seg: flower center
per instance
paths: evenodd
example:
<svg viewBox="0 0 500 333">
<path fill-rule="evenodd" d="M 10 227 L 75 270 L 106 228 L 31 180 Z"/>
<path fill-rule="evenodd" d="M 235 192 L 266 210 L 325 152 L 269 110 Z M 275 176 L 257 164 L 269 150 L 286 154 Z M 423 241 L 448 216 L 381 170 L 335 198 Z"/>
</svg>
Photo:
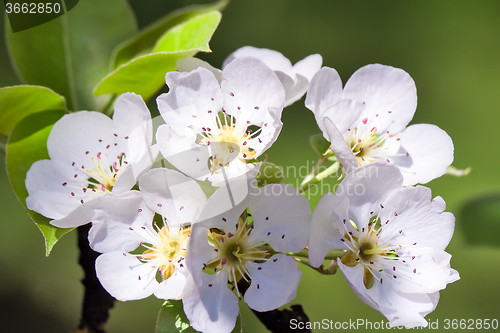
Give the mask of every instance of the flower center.
<svg viewBox="0 0 500 333">
<path fill-rule="evenodd" d="M 96 157 L 97 158 L 92 158 L 93 163 L 95 168 L 92 170 L 85 170 L 91 176 L 88 180 L 89 184 L 88 188 L 92 189 L 93 192 L 102 193 L 111 193 L 115 183 L 118 177 L 124 170 L 122 166 L 123 159 L 125 155 L 123 153 L 120 157 L 118 162 L 114 162 L 111 166 L 105 167 L 101 164 L 102 154 L 99 152 Z"/>
<path fill-rule="evenodd" d="M 375 161 L 377 158 L 377 150 L 383 146 L 385 138 L 384 136 L 376 135 L 375 133 L 377 129 L 374 127 L 367 135 L 361 136 L 357 129 L 350 131 L 348 135 L 344 138 L 357 160 L 358 166 L 362 166 Z"/>
<path fill-rule="evenodd" d="M 366 288 L 368 289 L 372 286 L 376 271 L 381 272 L 383 271 L 384 262 L 382 261 L 397 259 L 397 252 L 390 249 L 392 245 L 388 244 L 384 246 L 379 245 L 379 239 L 378 235 L 382 228 L 375 229 L 376 221 L 374 220 L 368 224 L 367 228 L 358 229 L 353 221 L 351 222 L 358 232 L 358 236 L 353 236 L 353 232 L 346 232 L 343 239 L 349 241 L 347 245 L 349 249 L 342 258 L 341 260 L 343 264 L 352 267 L 361 264 L 364 268 L 363 282 Z"/>
<path fill-rule="evenodd" d="M 220 234 L 213 231 L 215 230 L 209 230 L 209 238 L 211 239 L 214 250 L 217 254 L 216 257 L 205 264 L 205 268 L 212 269 L 216 272 L 219 270 L 228 270 L 230 273 L 230 284 L 236 285 L 239 280 L 243 277 L 247 282 L 250 275 L 246 267 L 249 263 L 256 262 L 265 262 L 268 258 L 268 251 L 260 249 L 256 244 L 251 244 L 249 241 L 251 230 L 240 217 L 235 234 L 229 232 L 226 234 Z"/>
<path fill-rule="evenodd" d="M 262 143 L 261 139 L 257 137 L 261 132 L 261 128 L 258 128 L 254 131 L 249 121 L 248 120 L 244 129 L 238 125 L 238 120 L 229 115 L 222 109 L 215 118 L 217 127 L 216 128 L 202 127 L 200 132 L 198 132 L 197 141 L 198 144 L 208 146 L 210 150 L 210 167 L 212 174 L 221 171 L 222 168 L 226 167 L 229 163 L 237 158 L 243 163 L 247 163 L 255 158 L 257 152 L 251 147 L 257 143 Z"/>
<path fill-rule="evenodd" d="M 148 249 L 138 257 L 139 259 L 149 261 L 154 265 L 158 267 L 162 275 L 163 281 L 167 279 L 173 274 L 174 270 L 177 265 L 183 266 L 182 261 L 185 257 L 190 231 L 190 227 L 184 229 L 180 228 L 179 230 L 170 230 L 164 226 L 159 230 L 158 234 L 159 238 L 157 242 L 151 246 L 142 245 Z"/>
</svg>

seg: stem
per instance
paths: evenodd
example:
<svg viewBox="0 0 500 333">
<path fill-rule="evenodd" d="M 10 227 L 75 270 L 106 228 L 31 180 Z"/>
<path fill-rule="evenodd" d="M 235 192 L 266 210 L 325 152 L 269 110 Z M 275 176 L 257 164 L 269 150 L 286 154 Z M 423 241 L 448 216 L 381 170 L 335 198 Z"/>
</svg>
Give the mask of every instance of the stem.
<svg viewBox="0 0 500 333">
<path fill-rule="evenodd" d="M 324 259 L 327 260 L 335 260 L 338 258 L 342 257 L 345 253 L 347 251 L 341 250 L 331 250 L 333 251 L 328 252 L 325 257 Z M 285 253 L 288 255 L 293 257 L 308 258 L 308 249 L 306 248 L 297 253 Z"/>
<path fill-rule="evenodd" d="M 310 188 L 318 183 L 324 179 L 334 174 L 338 171 L 340 167 L 340 163 L 337 161 L 325 170 L 315 176 L 306 182 L 302 183 L 298 190 L 301 194 L 305 192 Z"/>
<path fill-rule="evenodd" d="M 336 260 L 332 260 L 328 268 L 326 269 L 325 270 L 324 265 L 320 265 L 319 267 L 314 267 L 310 265 L 309 261 L 305 259 L 295 258 L 296 261 L 309 267 L 323 275 L 331 275 L 335 274 L 338 268 L 338 265 Z"/>
<path fill-rule="evenodd" d="M 467 169 L 458 169 L 451 165 L 447 167 L 445 174 L 448 174 L 453 176 L 460 177 L 468 175 L 471 171 L 472 170 L 471 167 L 465 168 Z"/>
<path fill-rule="evenodd" d="M 328 160 L 328 158 L 326 155 L 322 155 L 318 160 L 313 167 L 312 171 L 305 177 L 300 186 L 304 185 L 306 183 L 315 177 L 318 172 L 320 167 L 324 165 Z"/>
<path fill-rule="evenodd" d="M 109 310 L 113 307 L 115 299 L 107 293 L 100 283 L 96 276 L 95 265 L 95 261 L 99 254 L 90 248 L 87 238 L 91 223 L 78 227 L 78 246 L 80 250 L 80 254 L 79 263 L 84 272 L 84 277 L 82 281 L 84 288 L 84 297 L 80 322 L 74 333 L 105 333 L 105 325 L 109 316 Z"/>
</svg>

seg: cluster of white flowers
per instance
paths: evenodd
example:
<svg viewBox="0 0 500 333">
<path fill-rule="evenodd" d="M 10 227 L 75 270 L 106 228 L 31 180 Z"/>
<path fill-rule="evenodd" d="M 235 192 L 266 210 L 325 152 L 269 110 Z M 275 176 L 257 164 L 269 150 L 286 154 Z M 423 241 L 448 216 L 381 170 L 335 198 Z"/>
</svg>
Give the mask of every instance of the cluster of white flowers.
<svg viewBox="0 0 500 333">
<path fill-rule="evenodd" d="M 301 274 L 293 255 L 307 248 L 311 265 L 319 268 L 330 250 L 344 250 L 343 255 L 331 263 L 338 266 L 352 289 L 362 301 L 382 313 L 394 327 L 409 322 L 427 324 L 423 317 L 435 309 L 441 288 L 458 279 L 458 273 L 450 267 L 450 255 L 444 251 L 453 234 L 454 216 L 444 211 L 446 203 L 439 197 L 432 199 L 429 188 L 411 185 L 427 182 L 442 175 L 453 160 L 453 146 L 449 135 L 434 125 L 407 125 L 416 109 L 416 88 L 410 76 L 402 70 L 382 65 L 368 65 L 357 71 L 343 88 L 336 70 L 322 66 L 322 56 L 312 55 L 293 65 L 280 52 L 244 46 L 224 61 L 222 71 L 194 58 L 179 61 L 179 72 L 168 72 L 165 79 L 170 91 L 157 97 L 158 108 L 165 123 L 158 128 L 154 146 L 151 114 L 140 96 L 128 92 L 117 99 L 113 120 L 100 113 L 84 111 L 66 115 L 54 125 L 47 143 L 50 160 L 37 161 L 27 173 L 28 208 L 52 219 L 55 227 L 74 227 L 93 222 L 88 236 L 91 247 L 102 254 L 96 261 L 96 272 L 104 288 L 118 300 L 138 300 L 152 295 L 164 299 L 182 299 L 185 312 L 194 329 L 204 332 L 230 332 L 235 325 L 240 297 L 255 311 L 270 311 L 287 303 L 295 297 Z M 259 188 L 255 177 L 259 169 L 258 159 L 277 139 L 282 127 L 281 116 L 283 108 L 299 100 L 307 91 L 305 106 L 313 111 L 319 127 L 331 145 L 327 152 L 342 165 L 345 177 L 335 193 L 326 193 L 311 216 L 308 200 L 290 185 L 271 184 Z M 152 167 L 159 151 L 168 162 L 180 171 Z M 216 189 L 208 200 L 198 181 L 208 180 Z M 243 280 L 250 286 L 243 294 L 237 284 Z"/>
</svg>

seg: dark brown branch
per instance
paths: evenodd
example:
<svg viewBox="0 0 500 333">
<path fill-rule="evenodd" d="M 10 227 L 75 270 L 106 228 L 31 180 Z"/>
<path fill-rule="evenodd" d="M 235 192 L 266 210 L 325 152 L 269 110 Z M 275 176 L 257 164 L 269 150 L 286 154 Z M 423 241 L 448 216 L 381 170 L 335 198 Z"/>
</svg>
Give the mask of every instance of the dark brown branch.
<svg viewBox="0 0 500 333">
<path fill-rule="evenodd" d="M 87 237 L 91 224 L 78 227 L 78 246 L 80 250 L 80 255 L 79 262 L 84 272 L 84 278 L 81 280 L 84 287 L 84 297 L 80 322 L 74 333 L 105 333 L 105 325 L 109 317 L 109 310 L 113 307 L 115 299 L 107 293 L 100 283 L 96 276 L 95 265 L 95 261 L 99 254 L 90 248 Z"/>
<path fill-rule="evenodd" d="M 300 326 L 296 325 L 291 325 L 291 320 L 295 318 L 296 323 L 303 322 L 303 323 L 310 322 L 301 305 L 292 305 L 290 310 L 287 309 L 281 310 L 276 309 L 271 311 L 263 312 L 252 310 L 257 317 L 266 327 L 270 331 L 274 333 L 294 333 L 298 332 L 309 333 L 313 332 L 309 329 L 305 329 L 306 325 L 303 325 L 304 329 L 299 329 Z M 243 295 L 250 285 L 250 284 L 242 279 L 238 284 L 238 289 Z M 293 326 L 296 329 L 292 329 Z"/>
</svg>

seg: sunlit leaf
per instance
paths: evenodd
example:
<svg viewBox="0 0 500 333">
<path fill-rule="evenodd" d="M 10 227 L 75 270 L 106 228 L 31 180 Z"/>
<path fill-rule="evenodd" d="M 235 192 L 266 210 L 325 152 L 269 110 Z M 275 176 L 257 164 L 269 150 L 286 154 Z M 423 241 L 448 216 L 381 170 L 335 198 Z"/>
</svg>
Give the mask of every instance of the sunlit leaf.
<svg viewBox="0 0 500 333">
<path fill-rule="evenodd" d="M 494 194 L 477 198 L 467 203 L 462 210 L 457 221 L 465 231 L 465 236 L 468 242 L 474 245 L 484 245 L 500 246 L 500 194 Z"/>
<path fill-rule="evenodd" d="M 0 88 L 0 134 L 7 136 L 17 123 L 30 114 L 48 110 L 66 110 L 65 98 L 45 87 L 37 86 L 12 86 L 8 87 Z"/>
<path fill-rule="evenodd" d="M 161 52 L 149 54 L 139 57 L 120 67 L 112 73 L 105 77 L 93 92 L 97 95 L 112 93 L 117 94 L 128 92 L 133 92 L 140 95 L 146 100 L 150 98 L 159 88 L 165 84 L 165 74 L 176 69 L 176 60 L 180 58 L 189 56 L 193 52 L 180 52 L 176 53 Z"/>
<path fill-rule="evenodd" d="M 133 59 L 146 50 L 151 50 L 161 36 L 168 30 L 173 27 L 198 15 L 207 12 L 215 10 L 222 10 L 227 4 L 229 0 L 222 0 L 212 4 L 204 5 L 195 5 L 176 10 L 168 14 L 151 25 L 132 38 L 122 43 L 115 49 L 113 59 L 113 68 L 115 69 Z"/>
<path fill-rule="evenodd" d="M 133 35 L 137 31 L 135 19 L 126 0 L 83 0 L 69 12 L 47 23 L 14 34 L 6 23 L 6 37 L 10 53 L 20 78 L 28 84 L 46 86 L 65 97 L 70 110 L 100 110 L 109 101 L 110 95 L 99 98 L 93 95 L 93 88 L 109 71 L 109 60 L 113 50 L 119 43 Z"/>
<path fill-rule="evenodd" d="M 119 94 L 127 92 L 133 92 L 140 95 L 146 100 L 165 84 L 165 76 L 167 72 L 175 70 L 177 59 L 195 55 L 199 51 L 209 52 L 209 48 L 208 43 L 220 21 L 221 15 L 217 10 L 199 15 L 171 29 L 162 36 L 155 47 L 156 53 L 152 53 L 141 56 L 119 67 L 103 79 L 96 88 L 94 92 L 97 95 L 108 94 L 110 93 Z"/>
<path fill-rule="evenodd" d="M 13 190 L 19 200 L 42 233 L 45 239 L 46 253 L 48 256 L 57 241 L 66 233 L 73 229 L 62 229 L 54 227 L 49 224 L 50 219 L 26 208 L 26 198 L 29 196 L 25 186 L 26 173 L 34 162 L 40 160 L 49 158 L 46 144 L 48 136 L 54 123 L 66 113 L 60 110 L 41 112 L 29 115 L 16 125 L 10 135 L 7 143 L 6 156 L 6 168 L 8 177 Z"/>
<path fill-rule="evenodd" d="M 217 11 L 212 11 L 207 13 L 201 14 L 182 23 L 168 30 L 157 42 L 152 52 L 175 52 L 187 50 L 190 50 L 206 52 L 211 52 L 209 46 L 209 42 L 213 34 L 221 19 L 221 14 Z"/>
</svg>

